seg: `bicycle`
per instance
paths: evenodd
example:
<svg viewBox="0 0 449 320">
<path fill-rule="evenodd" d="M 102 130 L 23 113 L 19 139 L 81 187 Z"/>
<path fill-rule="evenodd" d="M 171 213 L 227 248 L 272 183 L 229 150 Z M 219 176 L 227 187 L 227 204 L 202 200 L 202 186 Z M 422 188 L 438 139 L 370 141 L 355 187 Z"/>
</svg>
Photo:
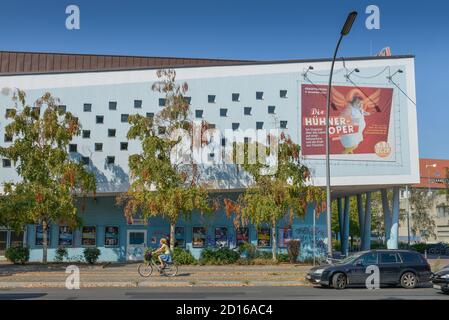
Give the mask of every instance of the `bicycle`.
<svg viewBox="0 0 449 320">
<path fill-rule="evenodd" d="M 138 272 L 140 276 L 144 277 L 148 277 L 152 275 L 154 268 L 159 271 L 159 274 L 164 276 L 173 277 L 177 275 L 178 271 L 178 267 L 175 261 L 172 261 L 168 263 L 166 262 L 164 268 L 157 264 L 153 256 L 152 252 L 147 252 L 145 255 L 145 261 L 139 264 L 138 268 Z"/>
</svg>

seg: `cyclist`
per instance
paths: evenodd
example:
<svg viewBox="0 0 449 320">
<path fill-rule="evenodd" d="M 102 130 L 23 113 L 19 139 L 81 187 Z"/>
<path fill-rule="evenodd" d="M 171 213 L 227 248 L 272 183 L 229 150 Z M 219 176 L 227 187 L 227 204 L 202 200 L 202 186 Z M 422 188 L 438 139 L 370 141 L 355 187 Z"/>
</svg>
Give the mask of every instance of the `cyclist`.
<svg viewBox="0 0 449 320">
<path fill-rule="evenodd" d="M 165 238 L 161 238 L 160 243 L 161 246 L 154 252 L 157 254 L 159 254 L 158 259 L 159 260 L 161 264 L 161 268 L 164 269 L 166 265 L 166 263 L 171 263 L 172 261 L 171 252 L 169 246 L 167 245 L 167 241 Z"/>
</svg>

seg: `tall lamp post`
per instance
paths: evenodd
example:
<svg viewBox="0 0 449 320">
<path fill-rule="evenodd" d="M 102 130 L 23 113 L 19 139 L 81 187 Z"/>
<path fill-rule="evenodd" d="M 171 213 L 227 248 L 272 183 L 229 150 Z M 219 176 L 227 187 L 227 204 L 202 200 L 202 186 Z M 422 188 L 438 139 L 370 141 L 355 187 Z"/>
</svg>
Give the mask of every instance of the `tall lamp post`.
<svg viewBox="0 0 449 320">
<path fill-rule="evenodd" d="M 335 49 L 332 61 L 329 79 L 327 98 L 326 115 L 326 171 L 326 195 L 327 217 L 327 226 L 328 248 L 328 256 L 332 259 L 332 238 L 331 215 L 331 199 L 330 176 L 330 139 L 329 135 L 330 119 L 330 103 L 332 80 L 334 66 L 339 47 L 343 37 L 349 33 L 356 18 L 358 12 L 354 11 L 348 15 L 344 25 L 340 33 L 340 36 Z"/>
</svg>

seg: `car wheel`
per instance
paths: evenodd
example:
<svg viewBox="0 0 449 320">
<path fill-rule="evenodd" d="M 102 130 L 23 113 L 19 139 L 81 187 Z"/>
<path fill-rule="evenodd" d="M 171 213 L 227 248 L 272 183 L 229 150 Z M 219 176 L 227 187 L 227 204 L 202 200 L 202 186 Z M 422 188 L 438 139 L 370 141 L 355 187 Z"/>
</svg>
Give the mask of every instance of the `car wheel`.
<svg viewBox="0 0 449 320">
<path fill-rule="evenodd" d="M 418 282 L 418 280 L 416 276 L 413 272 L 406 272 L 401 276 L 400 283 L 402 287 L 407 289 L 411 289 L 415 288 Z"/>
<path fill-rule="evenodd" d="M 340 289 L 345 289 L 347 285 L 347 278 L 345 274 L 341 273 L 336 273 L 332 278 L 332 284 L 335 289 L 342 290 Z"/>
</svg>

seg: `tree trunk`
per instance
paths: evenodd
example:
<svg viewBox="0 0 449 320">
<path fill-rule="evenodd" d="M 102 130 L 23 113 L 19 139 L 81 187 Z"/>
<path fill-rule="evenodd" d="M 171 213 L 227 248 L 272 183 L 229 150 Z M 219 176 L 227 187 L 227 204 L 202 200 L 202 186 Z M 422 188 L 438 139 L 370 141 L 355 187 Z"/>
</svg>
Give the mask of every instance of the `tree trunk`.
<svg viewBox="0 0 449 320">
<path fill-rule="evenodd" d="M 47 264 L 47 255 L 48 243 L 47 232 L 48 226 L 46 220 L 42 221 L 43 242 L 42 244 L 43 246 L 43 258 L 42 260 L 43 264 Z"/>
<path fill-rule="evenodd" d="M 277 238 L 276 231 L 276 223 L 277 222 L 273 221 L 272 230 L 272 258 L 275 263 L 277 260 L 277 241 L 276 236 Z"/>
<path fill-rule="evenodd" d="M 175 246 L 175 223 L 171 223 L 170 226 L 170 249 L 173 253 Z"/>
</svg>

